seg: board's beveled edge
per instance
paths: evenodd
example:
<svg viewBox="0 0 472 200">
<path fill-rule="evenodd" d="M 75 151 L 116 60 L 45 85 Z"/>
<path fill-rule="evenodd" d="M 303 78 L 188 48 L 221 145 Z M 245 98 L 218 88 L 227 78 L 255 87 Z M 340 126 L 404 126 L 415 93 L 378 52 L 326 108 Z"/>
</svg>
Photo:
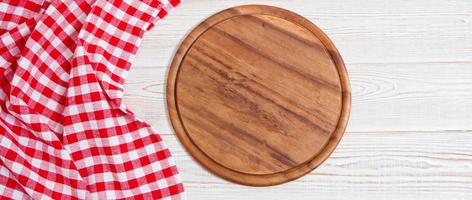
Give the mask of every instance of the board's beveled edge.
<svg viewBox="0 0 472 200">
<path fill-rule="evenodd" d="M 210 17 L 193 29 L 183 41 L 176 52 L 168 73 L 167 88 L 167 106 L 170 120 L 176 134 L 183 145 L 195 160 L 211 172 L 227 180 L 245 185 L 254 186 L 268 186 L 280 184 L 299 178 L 313 170 L 326 160 L 336 147 L 341 139 L 345 131 L 349 117 L 351 104 L 351 92 L 348 75 L 343 61 L 337 49 L 328 37 L 315 25 L 303 17 L 290 11 L 272 6 L 252 5 L 246 5 L 232 8 L 222 11 Z M 328 51 L 337 69 L 342 88 L 342 102 L 341 114 L 336 128 L 325 147 L 311 160 L 302 164 L 295 168 L 280 173 L 265 175 L 254 175 L 237 172 L 223 166 L 211 159 L 195 145 L 186 132 L 181 122 L 177 108 L 176 99 L 176 82 L 180 66 L 182 61 L 185 57 L 187 52 L 198 38 L 202 34 L 209 28 L 218 23 L 233 17 L 247 14 L 264 14 L 271 15 L 285 19 L 304 27 L 309 30 L 319 38 Z"/>
</svg>

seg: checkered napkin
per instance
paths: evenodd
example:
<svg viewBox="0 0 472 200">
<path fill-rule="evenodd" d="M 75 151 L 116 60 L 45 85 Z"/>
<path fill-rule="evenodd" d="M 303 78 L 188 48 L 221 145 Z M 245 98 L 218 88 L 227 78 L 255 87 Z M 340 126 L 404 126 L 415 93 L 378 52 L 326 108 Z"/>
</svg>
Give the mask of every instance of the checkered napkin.
<svg viewBox="0 0 472 200">
<path fill-rule="evenodd" d="M 169 151 L 157 133 L 146 123 L 138 119 L 122 103 L 124 81 L 143 35 L 165 16 L 169 10 L 179 4 L 180 0 L 1 0 L 0 5 L 0 199 L 184 199 L 183 187 Z"/>
</svg>

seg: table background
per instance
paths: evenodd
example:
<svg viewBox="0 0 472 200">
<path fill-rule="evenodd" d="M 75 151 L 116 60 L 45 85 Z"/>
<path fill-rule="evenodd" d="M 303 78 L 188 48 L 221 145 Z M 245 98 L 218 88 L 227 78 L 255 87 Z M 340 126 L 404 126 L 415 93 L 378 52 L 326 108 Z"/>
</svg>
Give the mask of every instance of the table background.
<svg viewBox="0 0 472 200">
<path fill-rule="evenodd" d="M 472 199 L 472 0 L 358 0 L 354 1 L 338 0 L 261 0 L 257 1 L 237 0 L 186 0 L 151 32 L 147 33 L 127 81 L 125 103 L 141 118 L 152 124 L 162 135 L 172 152 L 182 175 L 189 200 L 288 199 Z M 165 81 L 169 63 L 180 42 L 191 29 L 207 17 L 223 9 L 242 4 L 265 4 L 279 6 L 296 12 L 308 18 L 324 30 L 337 46 L 346 63 L 351 79 L 353 98 L 351 119 L 345 136 L 332 156 L 320 167 L 308 175 L 296 181 L 276 187 L 256 188 L 242 186 L 225 181 L 211 174 L 198 165 L 184 150 L 173 133 L 165 108 Z"/>
</svg>

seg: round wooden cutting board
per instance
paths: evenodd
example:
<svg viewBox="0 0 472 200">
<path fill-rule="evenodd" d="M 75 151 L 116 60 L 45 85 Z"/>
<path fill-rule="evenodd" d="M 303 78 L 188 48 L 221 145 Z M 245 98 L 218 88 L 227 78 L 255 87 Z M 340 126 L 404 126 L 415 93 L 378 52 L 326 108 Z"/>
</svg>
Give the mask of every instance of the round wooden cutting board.
<svg viewBox="0 0 472 200">
<path fill-rule="evenodd" d="M 336 48 L 324 33 L 308 20 L 287 10 L 266 6 L 240 6 L 223 11 L 209 18 L 194 29 L 182 43 L 175 56 L 169 73 L 167 93 L 169 114 L 175 131 L 182 143 L 194 158 L 213 173 L 228 180 L 242 184 L 256 186 L 265 186 L 283 183 L 300 177 L 317 167 L 331 154 L 343 135 L 349 116 L 351 101 L 349 80 L 344 64 Z"/>
</svg>

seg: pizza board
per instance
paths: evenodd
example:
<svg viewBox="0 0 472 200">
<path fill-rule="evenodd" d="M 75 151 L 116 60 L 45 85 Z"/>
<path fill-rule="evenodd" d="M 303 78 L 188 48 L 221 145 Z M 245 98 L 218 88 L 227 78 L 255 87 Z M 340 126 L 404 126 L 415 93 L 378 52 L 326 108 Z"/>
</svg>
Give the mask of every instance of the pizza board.
<svg viewBox="0 0 472 200">
<path fill-rule="evenodd" d="M 269 6 L 251 5 L 227 9 L 208 18 L 189 33 L 178 49 L 169 70 L 167 89 L 167 105 L 172 125 L 180 141 L 194 159 L 210 171 L 223 178 L 241 184 L 255 186 L 268 186 L 284 183 L 298 178 L 313 170 L 329 157 L 343 136 L 349 117 L 351 102 L 350 86 L 347 72 L 340 54 L 327 36 L 316 26 L 304 17 L 283 9 Z"/>
</svg>

